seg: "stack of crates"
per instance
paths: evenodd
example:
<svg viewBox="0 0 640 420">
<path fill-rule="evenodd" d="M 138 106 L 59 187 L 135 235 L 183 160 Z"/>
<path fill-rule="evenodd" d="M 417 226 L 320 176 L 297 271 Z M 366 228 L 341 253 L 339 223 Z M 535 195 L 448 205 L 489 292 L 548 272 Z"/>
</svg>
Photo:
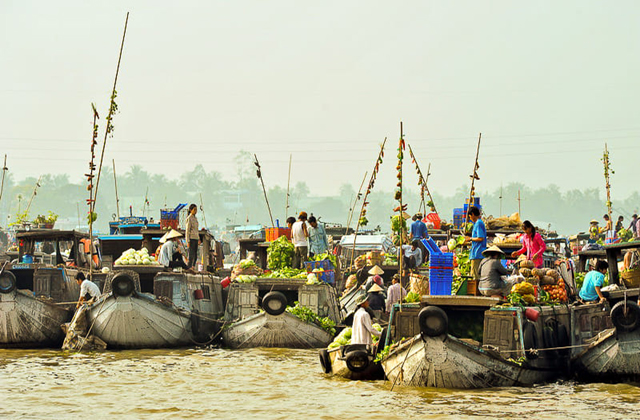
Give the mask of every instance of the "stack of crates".
<svg viewBox="0 0 640 420">
<path fill-rule="evenodd" d="M 465 210 L 462 208 L 455 208 L 453 211 L 453 222 L 454 228 L 460 229 L 462 226 L 464 222 L 465 216 Z"/>
<path fill-rule="evenodd" d="M 481 210 L 482 208 L 481 204 L 480 203 L 480 197 L 473 197 L 473 202 L 471 205 L 476 207 Z M 463 211 L 466 213 L 468 211 L 469 205 L 469 199 L 465 199 L 465 203 L 463 209 Z"/>
<path fill-rule="evenodd" d="M 160 220 L 160 224 L 161 228 L 169 228 L 178 229 L 180 224 L 180 211 L 186 207 L 186 203 L 182 203 L 184 204 L 180 204 L 173 209 L 161 209 L 160 211 L 161 215 Z"/>
<path fill-rule="evenodd" d="M 324 260 L 320 261 L 309 261 L 304 263 L 306 269 L 309 274 L 315 269 L 320 269 L 325 270 L 320 273 L 316 273 L 319 279 L 325 283 L 334 284 L 335 282 L 335 273 L 333 263 L 329 260 Z"/>
<path fill-rule="evenodd" d="M 277 239 L 281 236 L 286 236 L 290 241 L 291 237 L 291 229 L 289 228 L 275 227 L 265 228 L 265 234 L 267 243 L 268 242 L 274 241 Z"/>
<path fill-rule="evenodd" d="M 430 254 L 429 261 L 429 283 L 430 295 L 451 295 L 452 290 L 453 270 L 453 253 L 444 253 L 440 250 L 432 239 L 428 238 L 422 240 L 423 245 L 426 247 Z"/>
</svg>

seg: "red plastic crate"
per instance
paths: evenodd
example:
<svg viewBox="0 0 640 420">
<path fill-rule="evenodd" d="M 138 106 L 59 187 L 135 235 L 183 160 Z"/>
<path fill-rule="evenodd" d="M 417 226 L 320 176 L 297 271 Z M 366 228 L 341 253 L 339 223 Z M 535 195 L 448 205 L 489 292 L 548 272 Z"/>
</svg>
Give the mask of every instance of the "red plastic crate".
<svg viewBox="0 0 640 420">
<path fill-rule="evenodd" d="M 291 229 L 289 228 L 276 227 L 272 227 L 270 228 L 266 228 L 265 231 L 266 241 L 269 242 L 273 241 L 277 239 L 281 236 L 286 236 L 290 241 L 291 237 Z"/>
</svg>

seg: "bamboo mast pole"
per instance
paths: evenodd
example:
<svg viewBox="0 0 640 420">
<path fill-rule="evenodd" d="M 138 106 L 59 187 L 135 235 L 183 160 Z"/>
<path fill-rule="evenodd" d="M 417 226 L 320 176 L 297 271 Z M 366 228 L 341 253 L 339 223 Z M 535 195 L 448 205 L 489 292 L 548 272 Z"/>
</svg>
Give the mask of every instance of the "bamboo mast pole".
<svg viewBox="0 0 640 420">
<path fill-rule="evenodd" d="M 266 190 L 261 172 L 261 168 L 256 154 L 254 154 L 254 160 L 255 158 L 254 164 L 257 168 L 256 172 L 257 176 L 260 180 L 262 187 L 266 204 L 268 209 L 271 222 L 271 226 L 273 227 L 275 226 L 270 206 L 267 195 Z"/>
<path fill-rule="evenodd" d="M 95 211 L 95 201 L 97 198 L 98 189 L 100 181 L 101 172 L 107 140 L 108 135 L 113 132 L 112 120 L 114 115 L 118 108 L 115 99 L 117 95 L 116 87 L 118 78 L 122 55 L 126 34 L 128 22 L 129 12 L 127 12 L 124 29 L 119 54 L 115 76 L 112 91 L 109 112 L 106 119 L 106 127 L 102 147 L 95 188 L 93 195 L 93 199 L 91 211 Z"/>
<path fill-rule="evenodd" d="M 200 209 L 202 212 L 203 221 L 206 229 L 207 225 L 206 218 L 204 207 L 202 193 L 199 194 L 200 198 Z"/>
<path fill-rule="evenodd" d="M 612 229 L 614 228 L 613 224 L 612 213 L 612 207 L 610 191 L 610 174 L 614 172 L 610 168 L 609 152 L 608 150 L 607 143 L 605 143 L 604 151 L 602 160 L 604 165 L 605 186 L 606 190 L 607 202 L 606 201 L 607 213 L 609 218 L 609 222 Z M 607 235 L 612 238 L 611 234 L 607 231 L 606 235 Z M 605 237 L 606 242 L 606 236 Z"/>
<path fill-rule="evenodd" d="M 437 212 L 434 201 L 427 184 L 430 173 L 430 168 L 431 164 L 429 163 L 426 177 L 424 177 L 417 160 L 414 154 L 410 145 L 408 145 L 410 153 L 412 159 L 415 164 L 419 179 L 421 187 L 421 198 L 424 205 L 424 193 L 426 192 L 429 198 L 435 213 Z M 425 216 L 426 214 L 426 204 L 424 208 L 425 210 Z"/>
<path fill-rule="evenodd" d="M 35 185 L 33 192 L 28 203 L 27 207 L 25 211 L 25 218 L 28 214 L 33 200 L 37 194 L 37 189 L 41 186 L 40 184 L 42 176 L 41 175 L 38 179 L 38 180 Z"/>
<path fill-rule="evenodd" d="M 367 190 L 364 196 L 359 218 L 354 232 L 354 236 L 353 247 L 351 255 L 349 267 L 352 267 L 355 257 L 356 242 L 361 220 L 366 214 L 367 199 L 369 195 L 375 184 L 376 179 L 380 164 L 381 164 L 384 156 L 384 148 L 386 144 L 387 139 L 386 136 L 382 144 L 374 166 L 368 186 Z"/>
<path fill-rule="evenodd" d="M 475 180 L 479 180 L 479 176 L 477 175 L 477 171 L 479 168 L 478 160 L 479 156 L 479 152 L 481 141 L 481 132 L 478 139 L 476 154 L 473 170 L 471 176 L 470 174 L 471 180 L 471 186 L 469 196 L 469 207 L 471 207 L 473 203 L 473 199 L 475 192 Z M 468 219 L 468 210 L 465 214 L 465 220 L 463 229 L 465 230 Z"/>
<path fill-rule="evenodd" d="M 113 168 L 113 172 L 115 189 L 116 207 L 117 213 L 117 217 L 118 223 L 120 218 L 119 205 L 119 199 L 117 183 L 115 160 L 116 159 L 112 159 Z"/>
<path fill-rule="evenodd" d="M 288 216 L 289 206 L 290 186 L 291 173 L 292 159 L 292 154 L 290 154 L 289 164 L 288 173 L 287 190 L 286 195 L 285 216 L 285 221 Z"/>
<path fill-rule="evenodd" d="M 92 265 L 93 257 L 93 229 L 95 201 L 95 191 L 93 183 L 94 173 L 96 166 L 94 162 L 95 158 L 95 146 L 97 145 L 98 129 L 97 119 L 99 119 L 99 115 L 94 104 L 92 102 L 93 120 L 93 126 L 91 146 L 90 148 L 91 154 L 91 159 L 89 163 L 89 173 L 84 175 L 87 176 L 88 182 L 87 190 L 89 191 L 89 199 L 86 201 L 89 207 L 88 220 L 90 247 L 89 276 L 89 280 L 93 282 L 93 269 Z M 76 253 L 80 252 L 78 246 Z"/>
<path fill-rule="evenodd" d="M 399 192 L 399 196 L 398 200 L 399 204 L 398 209 L 398 215 L 402 224 L 400 225 L 404 227 L 403 208 L 402 179 L 403 179 L 403 150 L 404 142 L 403 123 L 401 120 L 400 125 L 400 133 L 398 153 L 398 163 L 397 168 L 398 168 Z M 403 254 L 402 247 L 404 240 L 404 231 L 401 229 L 400 236 L 400 245 L 398 251 L 398 261 L 400 280 L 400 284 L 402 285 L 402 280 L 404 277 L 404 273 Z"/>
<path fill-rule="evenodd" d="M 359 189 L 358 192 L 354 198 L 353 202 L 350 207 L 350 211 L 349 216 L 347 221 L 347 225 L 345 230 L 345 234 L 348 234 L 348 232 L 355 208 L 356 205 L 361 196 L 361 192 L 367 177 L 368 173 L 368 171 L 366 171 Z"/>
<path fill-rule="evenodd" d="M 0 186 L 0 201 L 1 201 L 3 194 L 5 178 L 5 175 L 8 170 L 7 163 L 7 155 L 5 154 L 4 158 L 4 162 L 2 170 L 2 178 Z"/>
</svg>

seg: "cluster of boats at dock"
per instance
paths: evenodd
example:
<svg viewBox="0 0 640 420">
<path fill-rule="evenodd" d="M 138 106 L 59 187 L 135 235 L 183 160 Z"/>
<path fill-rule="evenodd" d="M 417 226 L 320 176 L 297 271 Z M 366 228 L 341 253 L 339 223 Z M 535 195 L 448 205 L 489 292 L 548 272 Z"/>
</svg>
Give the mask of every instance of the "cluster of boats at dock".
<svg viewBox="0 0 640 420">
<path fill-rule="evenodd" d="M 91 259 L 81 258 L 82 245 L 89 235 L 80 232 L 45 229 L 17 233 L 19 248 L 17 258 L 8 257 L 0 266 L 0 348 L 62 347 L 77 350 L 95 349 L 85 344 L 101 342 L 107 349 L 124 349 L 219 345 L 234 349 L 255 347 L 317 348 L 323 373 L 361 380 L 386 379 L 396 385 L 448 388 L 477 388 L 511 386 L 529 386 L 562 378 L 577 378 L 587 381 L 636 381 L 640 376 L 640 310 L 637 303 L 639 289 L 621 289 L 610 292 L 606 303 L 517 306 L 495 298 L 472 296 L 422 296 L 420 302 L 394 304 L 383 334 L 377 345 L 346 344 L 326 349 L 336 333 L 309 319 L 301 319 L 286 308 L 298 305 L 334 322 L 338 331 L 348 326 L 356 306 L 356 298 L 367 291 L 358 287 L 340 298 L 338 291 L 341 282 L 312 284 L 303 279 L 258 278 L 253 282 L 229 282 L 227 270 L 214 268 L 209 260 L 212 236 L 201 230 L 201 239 L 206 249 L 202 254 L 202 271 L 169 270 L 157 265 L 122 266 L 114 265 L 104 270 L 90 269 Z M 102 261 L 114 261 L 121 252 L 133 245 L 154 249 L 163 230 L 143 226 L 135 238 L 123 234 L 119 246 L 116 238 L 105 238 Z M 80 287 L 75 280 L 77 272 L 84 272 L 103 292 L 99 299 L 76 310 Z M 33 252 L 36 241 L 53 244 L 53 262 L 24 261 L 23 255 Z M 622 245 L 605 246 L 608 259 L 618 261 Z M 369 265 L 355 273 L 360 285 L 365 282 Z M 73 250 L 66 260 L 62 255 L 63 244 Z M 620 283 L 616 268 L 610 274 L 612 283 Z M 640 247 L 640 243 L 632 243 L 629 247 Z"/>
</svg>

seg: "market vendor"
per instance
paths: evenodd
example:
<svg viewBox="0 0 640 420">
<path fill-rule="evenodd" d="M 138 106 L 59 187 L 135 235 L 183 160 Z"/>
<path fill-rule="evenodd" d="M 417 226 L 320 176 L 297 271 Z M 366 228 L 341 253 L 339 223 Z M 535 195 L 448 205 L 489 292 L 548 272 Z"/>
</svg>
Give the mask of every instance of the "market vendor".
<svg viewBox="0 0 640 420">
<path fill-rule="evenodd" d="M 426 224 L 422 221 L 422 217 L 423 217 L 422 213 L 416 213 L 412 219 L 414 219 L 413 223 L 410 225 L 410 229 L 412 240 L 419 240 L 428 238 L 428 230 Z"/>
<path fill-rule="evenodd" d="M 371 334 L 380 337 L 382 333 L 373 328 L 371 317 L 367 311 L 369 304 L 368 296 L 364 295 L 357 299 L 356 304 L 359 308 L 354 315 L 352 330 L 351 344 L 362 344 L 369 345 L 373 344 Z"/>
<path fill-rule="evenodd" d="M 604 284 L 604 278 L 609 266 L 607 262 L 603 260 L 599 260 L 596 264 L 595 269 L 591 271 L 585 276 L 582 287 L 579 293 L 579 297 L 586 302 L 595 302 L 597 301 L 601 303 L 607 301 L 601 290 Z"/>
<path fill-rule="evenodd" d="M 480 216 L 480 209 L 474 206 L 470 206 L 468 211 L 468 215 L 473 224 L 473 227 L 471 237 L 467 237 L 465 241 L 467 244 L 471 244 L 471 248 L 469 256 L 471 264 L 471 273 L 475 281 L 480 279 L 479 265 L 483 258 L 483 252 L 487 247 L 487 238 L 486 227 Z"/>
<path fill-rule="evenodd" d="M 183 235 L 179 232 L 173 229 L 160 239 L 165 241 L 160 250 L 158 258 L 158 262 L 166 268 L 180 268 L 187 269 L 188 267 L 184 260 L 184 255 L 179 243 L 180 239 Z"/>
<path fill-rule="evenodd" d="M 79 308 L 83 302 L 91 303 L 94 302 L 100 297 L 101 293 L 99 287 L 94 283 L 85 277 L 84 272 L 78 272 L 75 277 L 77 283 L 80 287 L 79 298 L 77 303 L 76 308 Z"/>
<path fill-rule="evenodd" d="M 536 229 L 529 220 L 525 220 L 522 226 L 524 233 L 522 240 L 522 248 L 512 253 L 510 257 L 515 258 L 519 255 L 526 253 L 527 260 L 532 260 L 536 268 L 543 268 L 543 254 L 546 249 L 546 245 L 540 234 L 536 232 Z"/>
<path fill-rule="evenodd" d="M 501 259 L 505 257 L 504 252 L 495 245 L 488 248 L 482 252 L 483 258 L 480 263 L 479 269 L 480 275 L 480 280 L 478 285 L 478 289 L 482 295 L 487 296 L 500 298 L 509 295 L 514 282 L 507 279 L 508 271 L 501 263 Z"/>
<path fill-rule="evenodd" d="M 303 263 L 307 260 L 308 254 L 308 239 L 309 235 L 307 227 L 307 213 L 303 211 L 299 215 L 298 220 L 292 226 L 291 236 L 294 247 L 294 252 L 292 268 L 299 269 L 303 269 Z"/>
<path fill-rule="evenodd" d="M 423 261 L 422 251 L 419 246 L 419 241 L 414 239 L 410 245 L 402 245 L 403 255 L 403 261 L 406 268 L 411 269 L 415 269 L 421 265 Z"/>
<path fill-rule="evenodd" d="M 373 284 L 367 291 L 370 309 L 375 313 L 377 318 L 380 318 L 380 314 L 385 311 L 385 296 L 381 293 L 385 290 L 377 284 Z"/>
<path fill-rule="evenodd" d="M 386 312 L 390 314 L 392 306 L 396 303 L 401 303 L 404 298 L 406 297 L 407 293 L 406 289 L 401 285 L 400 278 L 399 274 L 394 274 L 392 278 L 392 286 L 389 287 L 388 291 L 388 296 L 386 302 Z"/>
<path fill-rule="evenodd" d="M 308 220 L 310 227 L 308 228 L 309 240 L 309 256 L 312 257 L 316 255 L 325 253 L 328 251 L 329 245 L 328 239 L 326 233 L 325 227 L 317 221 L 316 216 L 310 216 Z"/>
<path fill-rule="evenodd" d="M 594 219 L 593 218 L 590 222 L 589 233 L 588 243 L 596 243 L 597 240 L 599 235 L 600 231 L 598 224 L 598 221 Z"/>
</svg>

